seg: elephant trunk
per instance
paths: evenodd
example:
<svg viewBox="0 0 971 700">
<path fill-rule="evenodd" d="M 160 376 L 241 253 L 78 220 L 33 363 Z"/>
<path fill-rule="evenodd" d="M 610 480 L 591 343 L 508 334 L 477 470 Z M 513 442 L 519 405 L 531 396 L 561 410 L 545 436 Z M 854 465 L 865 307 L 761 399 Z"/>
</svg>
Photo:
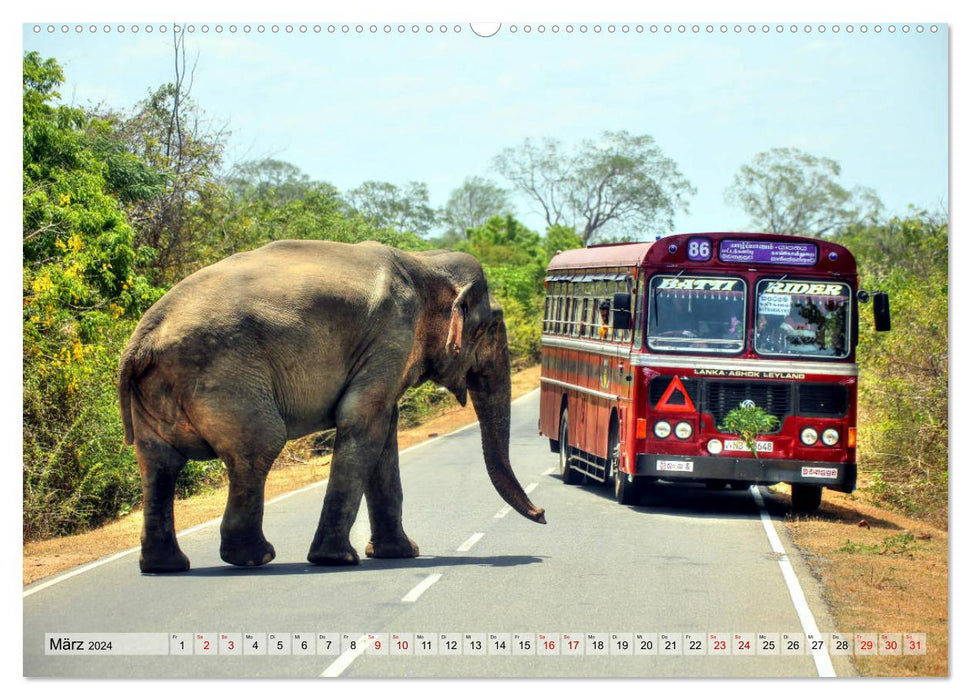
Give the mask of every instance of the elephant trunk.
<svg viewBox="0 0 971 700">
<path fill-rule="evenodd" d="M 489 355 L 469 374 L 469 391 L 480 425 L 484 458 L 488 474 L 497 492 L 512 508 L 525 517 L 545 525 L 544 510 L 532 504 L 513 472 L 509 458 L 511 383 L 510 378 L 510 366 L 504 325 L 500 322 L 490 349 L 480 354 Z"/>
</svg>

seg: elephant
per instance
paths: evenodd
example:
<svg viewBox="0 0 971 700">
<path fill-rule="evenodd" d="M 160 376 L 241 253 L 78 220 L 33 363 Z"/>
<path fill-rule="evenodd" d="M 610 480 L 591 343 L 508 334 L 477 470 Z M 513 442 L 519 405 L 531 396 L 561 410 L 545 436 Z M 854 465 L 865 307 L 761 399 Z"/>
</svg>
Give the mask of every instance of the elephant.
<svg viewBox="0 0 971 700">
<path fill-rule="evenodd" d="M 312 240 L 278 241 L 248 252 L 237 253 L 188 276 L 163 295 L 142 317 L 121 355 L 117 386 L 126 444 L 133 445 L 142 481 L 144 518 L 139 569 L 147 574 L 186 571 L 191 565 L 176 541 L 173 504 L 176 479 L 188 460 L 222 459 L 229 474 L 228 498 L 220 528 L 222 561 L 239 566 L 261 566 L 277 555 L 263 533 L 264 488 L 268 471 L 287 441 L 321 430 L 336 428 L 334 452 L 320 519 L 306 559 L 317 565 L 355 565 L 361 560 L 348 539 L 363 495 L 368 505 L 371 535 L 364 554 L 370 557 L 404 558 L 419 556 L 418 546 L 404 533 L 397 441 L 398 402 L 405 390 L 430 380 L 450 391 L 464 407 L 469 393 L 480 424 L 484 460 L 494 488 L 513 509 L 534 522 L 546 523 L 544 510 L 532 505 L 509 464 L 510 366 L 503 312 L 491 297 L 481 264 L 469 254 L 445 251 L 406 252 L 374 242 L 346 243 Z"/>
</svg>

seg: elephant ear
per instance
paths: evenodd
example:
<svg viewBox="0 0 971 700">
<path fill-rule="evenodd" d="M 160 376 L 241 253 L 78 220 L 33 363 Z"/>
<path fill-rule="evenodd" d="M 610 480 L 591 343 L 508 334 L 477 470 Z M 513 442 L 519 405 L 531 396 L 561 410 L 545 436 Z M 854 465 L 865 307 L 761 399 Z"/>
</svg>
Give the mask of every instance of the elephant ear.
<svg viewBox="0 0 971 700">
<path fill-rule="evenodd" d="M 449 323 L 449 327 L 446 342 L 446 352 L 457 355 L 461 349 L 464 325 L 468 309 L 468 296 L 474 284 L 467 284 L 457 290 L 457 294 L 452 306 Z"/>
</svg>

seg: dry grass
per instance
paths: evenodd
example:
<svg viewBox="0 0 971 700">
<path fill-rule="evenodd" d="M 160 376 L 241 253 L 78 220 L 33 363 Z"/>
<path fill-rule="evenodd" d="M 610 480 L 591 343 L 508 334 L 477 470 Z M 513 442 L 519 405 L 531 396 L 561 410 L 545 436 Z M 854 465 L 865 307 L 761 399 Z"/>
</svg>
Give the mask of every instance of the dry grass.
<svg viewBox="0 0 971 700">
<path fill-rule="evenodd" d="M 792 517 L 787 523 L 792 539 L 824 586 L 824 594 L 840 632 L 897 633 L 926 633 L 927 653 L 922 656 L 854 656 L 858 672 L 865 676 L 910 676 L 939 677 L 948 675 L 948 533 L 931 525 L 889 512 L 867 502 L 863 493 L 847 494 L 825 491 L 823 504 L 816 515 Z"/>
<path fill-rule="evenodd" d="M 142 518 L 141 510 L 92 531 L 78 535 L 28 543 L 24 544 L 23 561 L 23 585 L 117 552 L 139 546 Z M 267 500 L 304 486 L 321 481 L 329 475 L 330 456 L 305 461 L 295 457 L 292 450 L 285 450 L 269 474 L 265 491 Z M 477 420 L 470 402 L 464 409 L 454 403 L 418 427 L 399 431 L 399 450 L 440 435 L 446 434 Z M 223 486 L 207 493 L 175 501 L 175 514 L 177 528 L 181 530 L 221 517 L 226 501 L 227 488 Z M 536 388 L 539 384 L 539 367 L 535 366 L 513 374 L 513 399 Z"/>
</svg>

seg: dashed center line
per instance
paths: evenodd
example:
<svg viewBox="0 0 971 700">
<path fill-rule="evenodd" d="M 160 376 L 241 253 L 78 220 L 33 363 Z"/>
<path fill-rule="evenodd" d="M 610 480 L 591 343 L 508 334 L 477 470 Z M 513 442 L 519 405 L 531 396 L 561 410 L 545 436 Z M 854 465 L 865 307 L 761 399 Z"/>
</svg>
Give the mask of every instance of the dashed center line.
<svg viewBox="0 0 971 700">
<path fill-rule="evenodd" d="M 506 505 L 493 516 L 497 519 L 502 518 L 509 514 L 512 510 L 511 506 Z M 524 493 L 528 494 L 532 492 L 538 485 L 538 483 L 531 483 L 524 489 Z"/>
<path fill-rule="evenodd" d="M 436 574 L 431 574 L 418 584 L 401 599 L 401 602 L 416 602 L 421 595 L 429 588 L 433 585 L 442 577 L 442 573 L 434 573 Z"/>
<path fill-rule="evenodd" d="M 456 551 L 460 552 L 464 552 L 470 550 L 485 534 L 481 532 L 475 533 L 462 544 L 460 545 Z"/>
<path fill-rule="evenodd" d="M 550 467 L 550 468 L 544 471 L 541 475 L 542 476 L 546 476 L 551 475 L 557 472 L 558 468 L 554 467 Z"/>
<path fill-rule="evenodd" d="M 347 649 L 331 664 L 322 672 L 321 677 L 338 677 L 358 657 L 364 653 L 367 643 L 367 636 L 365 635 L 356 640 L 355 649 Z"/>
</svg>

